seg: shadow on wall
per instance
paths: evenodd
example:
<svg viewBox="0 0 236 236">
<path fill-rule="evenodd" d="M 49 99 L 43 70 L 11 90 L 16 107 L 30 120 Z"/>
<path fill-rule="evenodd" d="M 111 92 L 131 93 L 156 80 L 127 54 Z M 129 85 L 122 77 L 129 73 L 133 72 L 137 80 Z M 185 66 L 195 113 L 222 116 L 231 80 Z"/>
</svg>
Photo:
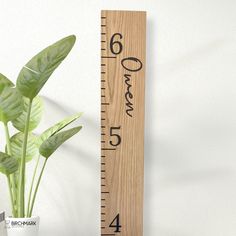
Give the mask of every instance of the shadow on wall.
<svg viewBox="0 0 236 236">
<path fill-rule="evenodd" d="M 200 183 L 208 183 L 208 186 L 233 174 L 233 170 L 223 166 L 218 167 L 209 165 L 205 167 L 203 164 L 199 166 L 194 166 L 195 156 L 188 156 L 188 153 L 181 149 L 178 143 L 168 143 L 168 140 L 162 140 L 160 135 L 153 132 L 154 128 L 158 122 L 159 110 L 155 105 L 159 102 L 152 100 L 156 97 L 155 94 L 161 90 L 156 91 L 157 84 L 167 84 L 162 81 L 165 77 L 157 77 L 153 68 L 159 67 L 156 49 L 158 43 L 158 39 L 154 37 L 158 28 L 157 23 L 152 21 L 152 19 L 148 19 L 147 26 L 147 47 L 146 90 L 146 96 L 145 109 L 146 113 L 145 120 L 145 177 L 144 210 L 144 235 L 148 236 L 152 236 L 155 231 L 157 235 L 166 236 L 174 235 L 177 236 L 185 236 L 185 233 L 174 229 L 171 225 L 166 227 L 161 225 L 162 219 L 158 217 L 158 207 L 163 203 L 155 203 L 159 200 L 157 192 L 161 193 L 174 187 L 184 187 L 194 185 Z M 197 50 L 192 52 L 188 55 L 180 56 L 179 60 L 173 61 L 165 65 L 161 68 L 165 75 L 176 72 L 179 67 L 185 65 L 190 62 L 194 63 L 195 59 L 199 60 L 199 57 L 203 57 L 207 54 L 211 53 L 221 47 L 225 42 L 221 40 L 217 40 L 205 45 Z M 196 126 L 202 136 L 205 134 L 205 126 L 212 126 L 204 121 L 198 121 L 198 124 L 192 124 L 192 120 L 195 121 L 190 113 L 190 120 L 186 119 L 186 130 L 190 127 L 190 131 L 183 131 L 183 135 L 187 136 L 190 135 L 194 143 L 197 139 L 191 132 L 191 127 Z M 209 134 L 209 139 L 219 136 L 218 130 L 220 125 L 216 122 L 213 126 L 213 132 Z M 199 111 L 205 114 L 201 109 L 205 109 L 200 107 Z M 166 171 L 165 175 L 162 175 L 163 171 Z M 164 202 L 165 206 L 168 203 Z M 205 142 L 201 140 L 199 142 Z M 162 173 L 157 172 L 162 171 Z M 194 144 L 198 148 L 196 144 Z"/>
<path fill-rule="evenodd" d="M 99 134 L 99 126 L 95 120 L 85 114 L 80 118 L 77 122 L 85 127 L 82 131 L 87 140 L 79 137 L 77 138 L 82 140 L 79 146 L 76 142 L 70 142 L 66 143 L 60 148 L 62 153 L 66 153 L 67 157 L 55 160 L 54 164 L 49 165 L 55 176 L 49 171 L 47 173 L 51 180 L 55 182 L 57 174 L 59 176 L 61 171 L 70 169 L 71 174 L 60 180 L 60 183 L 56 182 L 53 183 L 59 190 L 61 185 L 65 187 L 63 194 L 63 196 L 58 196 L 53 192 L 51 192 L 50 185 L 46 184 L 46 178 L 44 178 L 45 184 L 42 184 L 42 192 L 50 193 L 47 203 L 51 208 L 52 210 L 59 209 L 57 213 L 52 213 L 56 216 L 58 212 L 58 217 L 52 219 L 48 216 L 42 219 L 42 223 L 40 229 L 40 235 L 55 235 L 60 236 L 71 235 L 75 235 L 79 234 L 83 235 L 86 227 L 93 222 L 93 225 L 98 225 L 100 215 L 99 214 L 99 184 L 97 184 L 97 177 L 99 173 L 99 155 L 97 155 L 98 150 L 94 148 L 89 149 L 86 145 L 94 143 L 93 147 L 96 147 L 97 142 L 97 138 Z M 64 104 L 60 103 L 60 104 L 45 96 L 43 96 L 46 113 L 49 119 L 41 122 L 48 126 L 51 125 L 65 117 L 69 116 L 78 112 L 78 110 L 73 109 Z M 69 155 L 70 161 L 65 170 L 65 164 L 64 162 Z M 86 172 L 76 172 L 76 165 Z M 73 182 L 73 189 L 68 190 L 67 185 Z M 49 225 L 48 221 L 54 225 L 59 224 L 58 228 Z M 62 215 L 63 217 L 64 224 L 60 226 Z M 65 207 L 64 203 L 67 199 L 67 207 Z M 75 181 L 76 177 L 79 177 L 78 181 Z M 91 227 L 91 231 L 94 231 L 94 227 Z M 67 227 L 71 224 L 71 228 Z M 91 181 L 92 178 L 96 181 Z"/>
<path fill-rule="evenodd" d="M 45 96 L 42 96 L 43 100 L 45 101 L 45 105 L 48 106 L 53 113 L 54 114 L 60 114 L 60 117 L 65 117 L 75 113 L 80 112 L 80 111 L 72 109 L 71 107 L 65 106 L 65 104 L 60 104 L 56 102 L 50 98 Z M 95 130 L 93 129 L 98 129 L 98 128 L 95 121 L 93 120 L 85 114 L 83 114 L 80 119 L 86 121 L 87 126 L 86 129 L 90 129 Z"/>
<path fill-rule="evenodd" d="M 149 171 L 152 165 L 155 158 L 154 153 L 154 147 L 155 143 L 154 138 L 152 135 L 152 128 L 155 122 L 159 122 L 154 119 L 156 111 L 152 104 L 154 104 L 152 100 L 154 96 L 155 91 L 154 90 L 155 86 L 153 84 L 157 82 L 155 77 L 153 68 L 157 65 L 157 59 L 154 52 L 154 44 L 159 42 L 154 38 L 156 27 L 155 23 L 152 19 L 148 18 L 147 23 L 147 39 L 146 46 L 147 44 L 146 62 L 146 66 L 145 103 L 145 158 L 144 163 L 145 167 L 144 171 L 145 175 L 144 188 L 144 235 L 150 236 L 151 231 L 151 221 L 152 213 L 151 215 L 152 207 L 151 202 L 152 196 L 151 175 Z M 163 234 L 163 236 L 168 236 L 164 234 Z"/>
<path fill-rule="evenodd" d="M 97 160 L 92 153 L 92 156 L 90 150 L 85 150 L 82 146 L 74 145 L 67 143 L 65 143 L 61 148 L 72 154 L 71 157 L 74 158 L 76 157 L 76 159 L 79 163 L 78 164 L 86 165 L 87 166 L 94 167 L 95 163 L 97 166 Z M 43 96 L 43 98 L 45 102 L 45 104 L 51 112 L 55 115 L 59 114 L 60 116 L 59 121 L 61 117 L 65 117 L 69 116 L 78 112 L 73 109 L 68 107 L 63 104 L 60 104 L 45 96 Z M 85 123 L 86 125 L 86 131 L 90 137 L 92 137 L 98 128 L 95 121 L 91 119 L 85 114 L 84 114 L 79 118 L 79 122 L 83 127 Z"/>
</svg>

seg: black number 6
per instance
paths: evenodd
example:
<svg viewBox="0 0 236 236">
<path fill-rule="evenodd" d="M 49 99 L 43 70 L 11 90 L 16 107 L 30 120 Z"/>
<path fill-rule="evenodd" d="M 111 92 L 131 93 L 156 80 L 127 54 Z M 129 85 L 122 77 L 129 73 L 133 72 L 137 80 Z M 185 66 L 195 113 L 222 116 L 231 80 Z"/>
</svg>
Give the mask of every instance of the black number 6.
<svg viewBox="0 0 236 236">
<path fill-rule="evenodd" d="M 118 39 L 122 39 L 123 37 L 120 33 L 116 33 L 111 37 L 110 44 L 110 49 L 113 54 L 117 55 L 121 53 L 123 49 L 123 46 L 121 42 L 117 40 L 115 40 L 116 35 L 118 37 L 120 38 Z M 116 48 L 115 46 L 116 44 Z"/>
</svg>

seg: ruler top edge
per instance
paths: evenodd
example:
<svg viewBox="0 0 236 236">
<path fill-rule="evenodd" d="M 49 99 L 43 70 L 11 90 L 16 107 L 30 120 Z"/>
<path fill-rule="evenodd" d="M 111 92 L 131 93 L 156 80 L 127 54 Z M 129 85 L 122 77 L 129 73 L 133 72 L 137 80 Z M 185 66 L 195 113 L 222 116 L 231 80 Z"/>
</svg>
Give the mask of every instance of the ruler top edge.
<svg viewBox="0 0 236 236">
<path fill-rule="evenodd" d="M 145 14 L 146 16 L 147 12 L 147 11 L 132 10 L 101 10 L 101 14 L 106 13 L 138 13 Z"/>
</svg>

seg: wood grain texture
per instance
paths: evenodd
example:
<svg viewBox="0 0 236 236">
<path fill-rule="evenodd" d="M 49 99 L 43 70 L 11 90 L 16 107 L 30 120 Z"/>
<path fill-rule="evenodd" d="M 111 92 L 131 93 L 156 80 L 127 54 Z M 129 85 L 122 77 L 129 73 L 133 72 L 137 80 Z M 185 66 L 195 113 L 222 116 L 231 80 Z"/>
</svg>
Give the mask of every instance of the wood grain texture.
<svg viewBox="0 0 236 236">
<path fill-rule="evenodd" d="M 146 43 L 146 12 L 124 11 L 102 11 L 101 16 L 101 235 L 139 236 L 143 236 L 143 197 L 144 163 L 144 104 L 145 82 L 145 65 Z M 113 226 L 117 225 L 117 227 L 109 227 L 114 219 Z M 116 217 L 119 213 L 119 225 Z"/>
</svg>

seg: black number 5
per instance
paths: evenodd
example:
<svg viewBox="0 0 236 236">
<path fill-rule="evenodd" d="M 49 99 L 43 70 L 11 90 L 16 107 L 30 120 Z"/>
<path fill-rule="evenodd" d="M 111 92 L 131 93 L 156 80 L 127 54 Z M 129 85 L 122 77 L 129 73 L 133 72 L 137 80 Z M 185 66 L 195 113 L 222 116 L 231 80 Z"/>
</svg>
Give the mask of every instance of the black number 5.
<svg viewBox="0 0 236 236">
<path fill-rule="evenodd" d="M 116 146 L 120 145 L 121 141 L 121 136 L 118 134 L 114 132 L 118 132 L 118 129 L 119 131 L 121 127 L 110 127 L 110 136 L 112 137 L 116 137 L 116 142 L 113 141 L 115 140 L 113 140 L 109 142 L 111 144 L 109 145 Z"/>
<path fill-rule="evenodd" d="M 113 54 L 117 55 L 121 53 L 123 49 L 123 46 L 121 42 L 117 40 L 115 40 L 115 37 L 119 37 L 117 38 L 122 39 L 123 37 L 120 33 L 116 33 L 111 37 L 110 44 L 110 49 Z"/>
</svg>

